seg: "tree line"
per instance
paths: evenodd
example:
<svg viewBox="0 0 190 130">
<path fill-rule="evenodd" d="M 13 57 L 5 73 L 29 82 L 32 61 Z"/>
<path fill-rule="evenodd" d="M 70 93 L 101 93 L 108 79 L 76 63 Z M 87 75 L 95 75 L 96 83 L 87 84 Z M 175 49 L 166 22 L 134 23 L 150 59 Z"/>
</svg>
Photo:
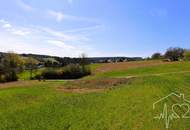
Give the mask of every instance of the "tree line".
<svg viewBox="0 0 190 130">
<path fill-rule="evenodd" d="M 17 54 L 12 52 L 7 52 L 9 53 L 5 53 L 1 54 L 0 59 L 0 82 L 2 82 L 17 81 L 18 79 L 18 73 L 22 72 L 22 71 L 27 69 L 28 70 L 29 70 L 31 75 L 29 76 L 32 76 L 33 70 L 37 68 L 38 61 L 35 59 L 31 57 L 26 58 L 22 57 L 21 56 Z"/>
<path fill-rule="evenodd" d="M 186 60 L 190 60 L 190 50 L 188 49 L 186 49 L 178 47 L 171 47 L 169 48 L 168 48 L 164 54 L 162 54 L 158 52 L 154 53 L 151 57 L 151 59 L 162 59 L 166 61 L 175 61 Z"/>
<path fill-rule="evenodd" d="M 7 52 L 9 53 L 1 53 L 0 56 L 0 82 L 4 82 L 17 81 L 18 79 L 18 74 L 19 74 L 24 71 L 28 71 L 30 75 L 29 74 L 29 79 L 69 79 L 78 78 L 91 74 L 90 67 L 89 69 L 87 59 L 85 55 L 86 54 L 82 54 L 80 58 L 76 58 L 78 59 L 77 62 L 73 63 L 68 63 L 64 66 L 66 67 L 60 66 L 59 66 L 53 58 L 47 58 L 47 60 L 43 61 L 41 61 L 35 57 L 31 56 L 33 55 L 25 56 L 19 55 L 15 53 L 11 52 Z M 41 73 L 42 74 L 34 75 L 35 70 L 40 69 L 39 68 L 44 67 L 48 68 Z"/>
<path fill-rule="evenodd" d="M 77 58 L 63 58 L 46 56 L 40 55 L 41 56 L 35 55 L 19 55 L 15 53 L 11 52 L 7 52 L 9 53 L 0 53 L 0 82 L 18 81 L 18 74 L 24 71 L 28 71 L 30 75 L 29 74 L 30 79 L 43 79 L 41 78 L 50 79 L 69 79 L 78 78 L 91 74 L 88 64 L 91 63 L 89 59 L 83 54 L 81 57 Z M 155 53 L 149 58 L 147 59 L 161 59 L 165 61 L 173 61 L 186 60 L 190 60 L 190 50 L 182 48 L 176 47 L 170 47 L 172 48 L 168 48 L 164 54 L 159 53 L 159 52 Z M 35 76 L 33 72 L 41 67 L 45 67 L 48 68 L 39 75 Z M 98 60 L 103 59 L 107 59 L 105 58 L 96 59 Z M 55 69 L 56 68 L 63 68 L 61 69 Z"/>
</svg>

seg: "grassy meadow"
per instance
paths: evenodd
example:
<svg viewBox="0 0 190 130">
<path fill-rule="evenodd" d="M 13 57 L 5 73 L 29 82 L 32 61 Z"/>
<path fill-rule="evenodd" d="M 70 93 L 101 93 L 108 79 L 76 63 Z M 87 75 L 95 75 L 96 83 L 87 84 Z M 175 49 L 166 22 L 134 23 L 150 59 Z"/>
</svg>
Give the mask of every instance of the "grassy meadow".
<svg viewBox="0 0 190 130">
<path fill-rule="evenodd" d="M 190 100 L 190 62 L 180 62 L 166 63 L 159 61 L 144 61 L 142 62 L 107 64 L 101 64 L 92 65 L 93 71 L 93 75 L 80 79 L 87 82 L 81 82 L 79 87 L 74 85 L 72 89 L 76 89 L 79 91 L 65 91 L 67 84 L 72 85 L 72 82 L 79 82 L 77 81 L 48 81 L 43 82 L 33 81 L 21 81 L 10 83 L 0 84 L 0 129 L 5 130 L 166 130 L 164 120 L 160 120 L 154 119 L 154 112 L 152 106 L 153 103 L 163 97 L 173 92 L 185 93 L 186 98 Z M 175 119 L 170 122 L 170 126 L 168 130 L 189 130 L 190 126 L 190 119 Z M 118 79 L 123 78 L 130 80 L 125 83 L 109 84 L 113 87 L 106 86 L 104 89 L 104 82 L 98 84 L 99 79 Z M 86 83 L 96 81 L 95 87 L 86 85 Z M 27 72 L 26 72 L 20 76 L 26 78 Z M 176 98 L 171 101 L 175 102 Z M 95 90 L 101 89 L 101 91 L 97 91 Z M 94 91 L 90 91 L 91 88 Z"/>
</svg>

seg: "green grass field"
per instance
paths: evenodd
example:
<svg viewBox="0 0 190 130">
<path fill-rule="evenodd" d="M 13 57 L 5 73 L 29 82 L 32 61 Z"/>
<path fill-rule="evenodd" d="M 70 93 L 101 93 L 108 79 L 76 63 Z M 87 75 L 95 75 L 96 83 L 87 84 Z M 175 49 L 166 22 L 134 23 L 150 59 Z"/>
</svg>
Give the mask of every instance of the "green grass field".
<svg viewBox="0 0 190 130">
<path fill-rule="evenodd" d="M 57 87 L 63 87 L 67 81 L 63 81 L 59 82 L 53 81 L 40 82 L 36 81 L 23 81 L 24 83 L 3 84 L 0 90 L 0 129 L 5 130 L 166 130 L 164 120 L 154 119 L 155 114 L 152 105 L 156 101 L 172 92 L 185 93 L 186 98 L 190 100 L 190 71 L 190 62 L 176 62 L 176 63 L 134 68 L 131 68 L 127 70 L 98 73 L 92 76 L 92 79 L 110 77 L 115 78 L 122 77 L 135 76 L 131 80 L 129 84 L 123 84 L 112 89 L 99 92 L 75 93 L 65 92 L 57 89 Z M 175 119 L 170 122 L 170 126 L 168 130 L 190 130 L 190 119 Z M 101 65 L 93 65 L 93 70 L 94 70 Z M 173 103 L 177 99 L 172 99 Z M 183 110 L 179 112 L 183 115 Z"/>
<path fill-rule="evenodd" d="M 30 78 L 30 71 L 28 70 L 26 70 L 24 71 L 18 75 L 18 76 L 20 80 L 29 80 Z M 42 68 L 40 69 L 34 70 L 32 74 L 33 78 L 34 77 L 38 74 L 41 74 L 43 70 L 44 71 L 46 68 Z"/>
</svg>

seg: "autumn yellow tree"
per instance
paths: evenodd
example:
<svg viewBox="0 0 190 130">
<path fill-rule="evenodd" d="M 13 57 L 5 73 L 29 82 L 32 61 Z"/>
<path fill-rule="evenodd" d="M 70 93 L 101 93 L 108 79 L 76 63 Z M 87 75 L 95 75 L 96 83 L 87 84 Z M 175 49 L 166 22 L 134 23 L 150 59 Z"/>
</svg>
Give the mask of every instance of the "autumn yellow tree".
<svg viewBox="0 0 190 130">
<path fill-rule="evenodd" d="M 186 50 L 183 54 L 185 60 L 190 60 L 190 50 Z"/>
<path fill-rule="evenodd" d="M 6 53 L 2 56 L 1 61 L 0 69 L 1 71 L 0 76 L 2 81 L 6 82 L 7 81 L 16 81 L 18 79 L 17 74 L 18 72 L 22 71 L 24 64 L 24 59 L 23 61 L 22 57 L 17 54 L 13 52 L 9 52 L 7 53 Z"/>
<path fill-rule="evenodd" d="M 38 69 L 37 68 L 37 63 L 38 65 L 39 61 L 32 57 L 28 57 L 25 62 L 27 68 L 29 69 L 30 73 L 30 79 L 34 78 L 33 77 L 34 70 Z"/>
</svg>

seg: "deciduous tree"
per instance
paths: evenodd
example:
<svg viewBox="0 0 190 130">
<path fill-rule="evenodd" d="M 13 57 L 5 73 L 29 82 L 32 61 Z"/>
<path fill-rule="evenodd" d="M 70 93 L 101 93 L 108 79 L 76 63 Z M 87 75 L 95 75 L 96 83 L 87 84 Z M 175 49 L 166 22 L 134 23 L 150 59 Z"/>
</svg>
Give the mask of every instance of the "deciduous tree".
<svg viewBox="0 0 190 130">
<path fill-rule="evenodd" d="M 167 58 L 171 60 L 172 61 L 177 61 L 183 58 L 184 49 L 182 48 L 174 47 L 176 48 L 170 48 L 166 51 L 165 56 L 165 58 Z"/>
</svg>

